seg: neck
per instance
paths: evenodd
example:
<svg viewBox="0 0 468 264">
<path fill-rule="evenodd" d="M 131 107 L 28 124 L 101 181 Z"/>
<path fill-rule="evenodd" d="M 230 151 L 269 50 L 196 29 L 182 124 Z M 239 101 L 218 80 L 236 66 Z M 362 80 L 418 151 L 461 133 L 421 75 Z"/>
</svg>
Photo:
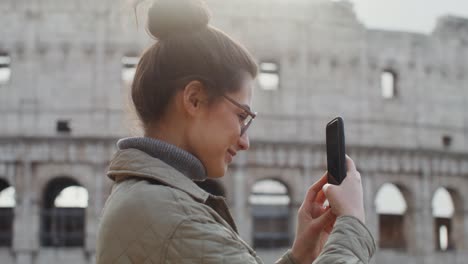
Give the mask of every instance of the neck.
<svg viewBox="0 0 468 264">
<path fill-rule="evenodd" d="M 183 150 L 190 152 L 189 144 L 187 144 L 185 133 L 186 127 L 182 124 L 186 122 L 172 122 L 169 120 L 164 120 L 155 124 L 154 124 L 145 129 L 144 137 L 156 139 L 161 141 L 166 142 Z M 178 119 L 173 118 L 172 120 L 180 120 L 180 118 Z M 158 125 L 162 123 L 163 125 Z"/>
</svg>

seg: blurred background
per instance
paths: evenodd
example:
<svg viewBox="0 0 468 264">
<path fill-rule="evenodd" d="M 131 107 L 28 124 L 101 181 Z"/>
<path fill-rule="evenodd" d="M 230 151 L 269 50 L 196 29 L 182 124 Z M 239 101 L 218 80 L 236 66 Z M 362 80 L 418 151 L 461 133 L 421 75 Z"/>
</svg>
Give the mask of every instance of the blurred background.
<svg viewBox="0 0 468 264">
<path fill-rule="evenodd" d="M 311 0 L 207 0 L 213 15 L 211 23 L 245 45 L 257 59 L 260 70 L 254 93 L 253 109 L 260 113 L 250 129 L 251 149 L 239 156 L 221 181 L 206 182 L 202 187 L 227 198 L 242 237 L 255 248 L 266 263 L 272 263 L 291 245 L 294 238 L 296 214 L 308 187 L 326 171 L 325 144 L 325 124 L 335 116 L 344 117 L 348 154 L 354 159 L 363 178 L 367 223 L 379 247 L 372 263 L 466 263 L 468 253 L 468 2 L 460 0 L 361 0 L 347 1 Z M 139 125 L 129 103 L 129 89 L 140 53 L 153 42 L 145 32 L 145 12 L 150 0 L 137 7 L 137 22 L 128 0 L 0 0 L 0 264 L 17 264 L 94 263 L 96 236 L 101 210 L 112 185 L 104 174 L 120 137 L 140 135 Z"/>
</svg>

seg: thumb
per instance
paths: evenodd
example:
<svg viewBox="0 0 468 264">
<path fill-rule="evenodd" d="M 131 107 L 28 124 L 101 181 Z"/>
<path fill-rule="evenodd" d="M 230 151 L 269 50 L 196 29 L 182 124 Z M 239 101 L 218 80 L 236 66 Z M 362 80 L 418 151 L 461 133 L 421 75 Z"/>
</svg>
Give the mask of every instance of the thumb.
<svg viewBox="0 0 468 264">
<path fill-rule="evenodd" d="M 332 189 L 333 190 L 335 188 L 339 187 L 338 186 L 331 184 L 328 183 L 324 185 L 322 189 L 323 191 L 323 192 L 328 199 L 329 197 L 329 195 Z"/>
</svg>

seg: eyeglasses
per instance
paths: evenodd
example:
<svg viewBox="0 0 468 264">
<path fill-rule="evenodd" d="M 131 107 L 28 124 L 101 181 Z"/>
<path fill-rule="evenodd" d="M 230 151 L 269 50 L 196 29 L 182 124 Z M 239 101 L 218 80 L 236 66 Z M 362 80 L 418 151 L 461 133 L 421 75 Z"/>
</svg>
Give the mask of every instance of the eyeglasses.
<svg viewBox="0 0 468 264">
<path fill-rule="evenodd" d="M 247 106 L 243 105 L 242 105 L 232 98 L 226 95 L 223 95 L 223 97 L 236 106 L 240 108 L 246 112 L 247 114 L 247 116 L 242 118 L 241 131 L 240 136 L 242 136 L 246 131 L 248 129 L 252 122 L 255 118 L 257 114 L 256 112 L 252 112 Z"/>
<path fill-rule="evenodd" d="M 241 104 L 232 98 L 226 95 L 223 95 L 223 97 L 236 106 L 242 109 L 243 110 L 247 113 L 247 117 L 243 117 L 242 119 L 241 130 L 240 137 L 244 134 L 251 124 L 253 120 L 257 116 L 257 112 L 252 112 L 249 107 Z M 198 80 L 205 84 L 206 85 L 215 85 L 211 81 L 206 78 L 203 77 L 198 75 L 190 75 L 178 80 L 185 83 L 191 80 Z"/>
</svg>

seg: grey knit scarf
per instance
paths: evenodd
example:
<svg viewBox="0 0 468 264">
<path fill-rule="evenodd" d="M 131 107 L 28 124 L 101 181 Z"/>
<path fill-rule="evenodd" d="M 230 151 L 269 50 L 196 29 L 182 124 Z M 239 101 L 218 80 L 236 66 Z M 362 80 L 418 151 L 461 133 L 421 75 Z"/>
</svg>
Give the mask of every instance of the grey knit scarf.
<svg viewBox="0 0 468 264">
<path fill-rule="evenodd" d="M 207 178 L 205 169 L 200 160 L 188 152 L 171 144 L 157 139 L 146 137 L 130 137 L 121 139 L 117 142 L 117 146 L 120 150 L 132 148 L 142 151 L 155 158 L 159 159 L 177 170 L 191 179 L 197 181 L 202 181 Z"/>
</svg>

